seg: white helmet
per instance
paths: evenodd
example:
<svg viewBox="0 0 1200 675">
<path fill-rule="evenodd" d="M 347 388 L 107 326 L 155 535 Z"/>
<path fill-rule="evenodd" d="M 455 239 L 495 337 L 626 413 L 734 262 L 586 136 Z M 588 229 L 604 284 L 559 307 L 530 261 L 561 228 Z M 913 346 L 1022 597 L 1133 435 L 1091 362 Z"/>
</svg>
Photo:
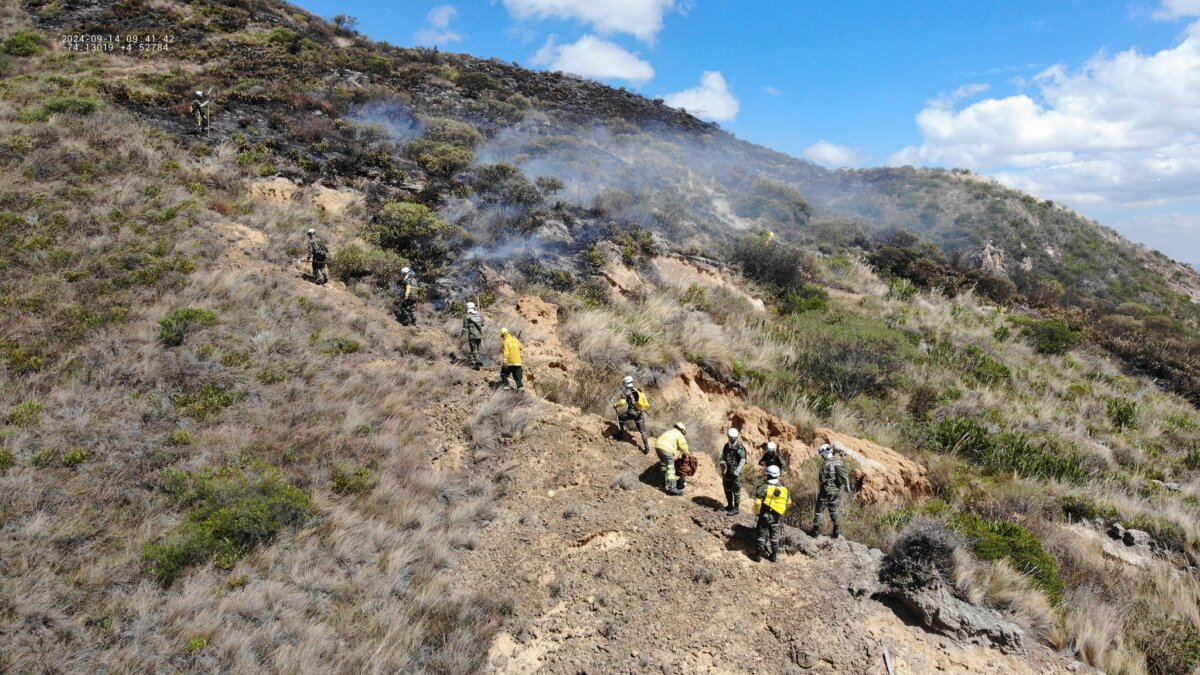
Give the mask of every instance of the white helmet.
<svg viewBox="0 0 1200 675">
<path fill-rule="evenodd" d="M 195 93 L 196 96 L 204 96 L 204 92 L 202 91 L 197 90 Z"/>
<path fill-rule="evenodd" d="M 778 451 L 777 450 L 778 446 L 775 442 L 771 441 L 767 443 L 767 451 L 772 452 Z"/>
<path fill-rule="evenodd" d="M 307 234 L 311 236 L 316 234 L 316 230 L 311 228 L 307 230 Z"/>
<path fill-rule="evenodd" d="M 780 470 L 779 466 L 775 465 L 771 465 L 766 468 L 766 473 L 769 478 L 778 478 L 780 475 Z"/>
<path fill-rule="evenodd" d="M 676 422 L 673 426 L 677 429 L 682 433 L 686 435 L 686 427 L 685 423 L 681 422 Z"/>
<path fill-rule="evenodd" d="M 408 267 L 403 267 L 401 271 L 401 273 L 406 275 L 411 274 L 412 270 Z"/>
<path fill-rule="evenodd" d="M 822 457 L 827 457 L 831 455 L 833 451 L 832 445 L 826 443 L 820 446 L 819 451 Z"/>
<path fill-rule="evenodd" d="M 471 310 L 471 309 L 475 309 L 476 306 L 474 302 L 467 302 L 466 305 L 466 309 Z"/>
<path fill-rule="evenodd" d="M 728 436 L 730 440 L 735 440 L 739 437 L 739 433 L 738 429 L 734 428 L 730 428 L 728 431 Z"/>
<path fill-rule="evenodd" d="M 634 383 L 634 380 L 632 376 L 625 376 L 623 379 L 623 384 L 627 387 L 632 387 Z"/>
</svg>

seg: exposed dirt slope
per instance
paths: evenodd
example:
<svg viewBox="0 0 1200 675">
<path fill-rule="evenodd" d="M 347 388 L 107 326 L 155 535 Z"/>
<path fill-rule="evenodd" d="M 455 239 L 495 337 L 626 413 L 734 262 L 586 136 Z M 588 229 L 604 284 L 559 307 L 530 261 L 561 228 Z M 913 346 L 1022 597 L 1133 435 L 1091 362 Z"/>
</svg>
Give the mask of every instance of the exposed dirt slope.
<svg viewBox="0 0 1200 675">
<path fill-rule="evenodd" d="M 492 646 L 487 670 L 508 673 L 555 672 L 885 672 L 881 641 L 886 641 L 898 672 L 1063 673 L 1069 662 L 1037 645 L 1024 657 L 1008 656 L 983 646 L 961 645 L 910 626 L 877 601 L 854 597 L 848 589 L 868 552 L 862 545 L 822 538 L 807 547 L 818 555 L 786 554 L 775 564 L 751 561 L 753 517 L 746 512 L 734 520 L 714 510 L 723 496 L 714 465 L 705 455 L 685 497 L 668 497 L 659 489 L 654 460 L 606 437 L 605 421 L 557 407 L 533 426 L 524 440 L 500 451 L 521 466 L 496 518 L 452 575 L 469 588 L 488 588 L 514 602 L 513 620 Z"/>
</svg>

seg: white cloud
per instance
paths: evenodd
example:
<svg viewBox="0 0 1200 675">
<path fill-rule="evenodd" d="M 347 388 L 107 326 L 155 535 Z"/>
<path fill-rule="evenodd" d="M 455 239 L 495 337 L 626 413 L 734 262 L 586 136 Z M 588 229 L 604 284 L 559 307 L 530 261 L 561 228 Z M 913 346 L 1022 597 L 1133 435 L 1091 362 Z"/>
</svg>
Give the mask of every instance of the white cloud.
<svg viewBox="0 0 1200 675">
<path fill-rule="evenodd" d="M 1033 93 L 985 99 L 956 110 L 956 96 L 934 100 L 916 116 L 924 143 L 900 151 L 890 159 L 890 163 L 962 167 L 989 173 L 1007 184 L 1071 204 L 1159 204 L 1200 194 L 1200 21 L 1192 24 L 1180 44 L 1150 55 L 1131 50 L 1112 55 L 1098 54 L 1075 73 L 1060 65 L 1044 70 L 1030 82 Z"/>
<path fill-rule="evenodd" d="M 1183 17 L 1196 16 L 1200 16 L 1200 0 L 1164 0 L 1161 8 L 1153 14 L 1153 18 L 1161 20 L 1175 20 Z"/>
<path fill-rule="evenodd" d="M 766 94 L 772 96 L 777 97 L 782 95 L 782 91 L 776 87 L 770 86 L 761 86 L 761 91 Z"/>
<path fill-rule="evenodd" d="M 431 46 L 463 41 L 463 36 L 459 33 L 450 29 L 450 24 L 458 14 L 457 8 L 452 5 L 443 5 L 433 8 L 426 16 L 428 27 L 414 33 L 413 39 L 416 45 Z"/>
<path fill-rule="evenodd" d="M 702 74 L 700 86 L 664 96 L 665 103 L 672 107 L 681 108 L 698 117 L 719 121 L 729 121 L 735 119 L 740 107 L 739 101 L 732 95 L 724 78 L 719 71 L 706 71 Z"/>
<path fill-rule="evenodd" d="M 573 19 L 590 25 L 601 34 L 622 33 L 630 34 L 646 42 L 652 42 L 663 25 L 663 17 L 666 12 L 676 7 L 676 0 L 503 0 L 505 6 L 511 15 L 520 20 L 532 19 Z"/>
<path fill-rule="evenodd" d="M 585 35 L 573 44 L 558 45 L 553 34 L 533 58 L 533 64 L 546 66 L 551 70 L 563 71 L 585 77 L 600 79 L 622 79 L 637 82 L 649 81 L 655 75 L 651 64 L 619 46 L 591 35 Z"/>
<path fill-rule="evenodd" d="M 812 161 L 830 168 L 857 167 L 864 165 L 871 158 L 859 149 L 835 144 L 822 139 L 803 151 L 804 157 Z"/>
<path fill-rule="evenodd" d="M 959 87 L 953 92 L 947 95 L 940 96 L 927 102 L 930 107 L 941 108 L 951 108 L 956 103 L 962 100 L 973 98 L 977 95 L 990 89 L 990 85 L 985 83 L 971 83 Z"/>
</svg>

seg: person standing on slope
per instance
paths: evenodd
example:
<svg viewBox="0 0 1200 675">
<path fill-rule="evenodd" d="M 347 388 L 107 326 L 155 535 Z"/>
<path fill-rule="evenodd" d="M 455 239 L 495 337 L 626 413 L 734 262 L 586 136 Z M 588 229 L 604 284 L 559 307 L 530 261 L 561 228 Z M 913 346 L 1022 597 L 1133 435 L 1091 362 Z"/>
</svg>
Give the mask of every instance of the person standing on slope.
<svg viewBox="0 0 1200 675">
<path fill-rule="evenodd" d="M 618 425 L 618 440 L 622 440 L 626 437 L 625 426 L 626 421 L 633 421 L 641 436 L 643 453 L 647 454 L 651 451 L 645 424 L 645 411 L 649 409 L 649 404 L 645 394 L 634 386 L 634 380 L 632 376 L 624 376 L 623 381 L 624 391 L 613 406 L 617 413 Z"/>
<path fill-rule="evenodd" d="M 460 336 L 467 339 L 471 362 L 473 369 L 479 370 L 482 364 L 479 357 L 479 353 L 484 327 L 484 320 L 473 302 L 467 302 L 463 325 Z"/>
<path fill-rule="evenodd" d="M 317 237 L 315 229 L 307 229 L 308 243 L 308 257 L 305 261 L 311 263 L 314 284 L 322 285 L 326 284 L 328 280 L 327 269 L 328 246 L 324 240 Z"/>
<path fill-rule="evenodd" d="M 196 91 L 190 106 L 190 112 L 194 115 L 197 133 L 207 135 L 209 131 L 209 100 L 203 91 Z"/>
<path fill-rule="evenodd" d="M 689 452 L 686 436 L 686 425 L 682 422 L 676 422 L 673 427 L 657 437 L 655 445 L 656 452 L 660 461 L 660 468 L 663 474 L 665 492 L 670 495 L 682 495 L 683 491 L 678 483 L 675 470 L 675 458 L 686 456 Z"/>
<path fill-rule="evenodd" d="M 746 463 L 746 450 L 739 438 L 739 431 L 735 428 L 730 428 L 727 433 L 728 441 L 723 447 L 720 462 L 720 467 L 725 495 L 727 501 L 726 514 L 732 516 L 738 514 L 740 509 L 741 475 Z"/>
<path fill-rule="evenodd" d="M 523 374 L 522 345 L 516 336 L 512 335 L 508 328 L 502 328 L 500 332 L 503 344 L 503 355 L 504 363 L 501 369 L 501 385 L 510 389 L 514 388 L 509 382 L 510 375 L 514 378 L 516 391 L 524 391 Z"/>
<path fill-rule="evenodd" d="M 843 462 L 833 454 L 833 447 L 827 443 L 819 448 L 820 455 L 824 460 L 818 475 L 819 489 L 812 525 L 808 535 L 815 537 L 820 535 L 821 527 L 821 513 L 828 508 L 832 529 L 832 538 L 836 539 L 840 537 L 840 517 L 839 510 L 842 489 L 850 490 L 847 470 Z"/>
<path fill-rule="evenodd" d="M 784 459 L 775 442 L 769 441 L 766 445 L 765 451 L 759 461 L 759 465 L 765 470 L 771 466 L 775 466 L 779 468 L 781 473 L 785 471 L 787 467 Z"/>
<path fill-rule="evenodd" d="M 419 293 L 417 288 L 416 279 L 410 267 L 404 267 L 401 271 L 402 275 L 401 286 L 396 295 L 394 303 L 393 312 L 400 324 L 407 326 L 416 325 L 415 310 Z"/>
<path fill-rule="evenodd" d="M 783 516 L 791 502 L 787 487 L 783 486 L 779 480 L 780 470 L 778 466 L 772 465 L 765 470 L 769 480 L 759 487 L 755 496 L 755 510 L 758 515 L 757 528 L 757 546 L 755 560 L 758 561 L 765 557 L 772 562 L 776 562 L 780 541 L 780 532 Z"/>
</svg>

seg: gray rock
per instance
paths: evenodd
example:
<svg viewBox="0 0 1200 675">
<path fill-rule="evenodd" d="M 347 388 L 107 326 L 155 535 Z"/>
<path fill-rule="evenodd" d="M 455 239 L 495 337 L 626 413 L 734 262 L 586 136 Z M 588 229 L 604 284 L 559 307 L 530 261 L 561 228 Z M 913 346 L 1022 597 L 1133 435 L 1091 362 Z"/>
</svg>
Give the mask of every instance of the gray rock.
<svg viewBox="0 0 1200 675">
<path fill-rule="evenodd" d="M 929 588 L 916 592 L 892 588 L 885 590 L 884 595 L 903 604 L 927 629 L 962 642 L 990 643 L 1007 653 L 1024 653 L 1024 633 L 1018 626 L 1006 620 L 994 610 L 974 606 L 952 595 L 943 583 L 934 588 Z"/>
<path fill-rule="evenodd" d="M 1152 479 L 1152 483 L 1169 491 L 1178 492 L 1182 489 L 1179 483 L 1171 482 L 1166 482 L 1156 479 Z"/>
<path fill-rule="evenodd" d="M 1126 546 L 1143 546 L 1148 547 L 1152 540 L 1151 535 L 1147 532 L 1135 529 L 1125 530 L 1122 538 Z"/>
<path fill-rule="evenodd" d="M 1109 527 L 1107 531 L 1108 536 L 1113 539 L 1123 539 L 1125 535 L 1125 529 L 1120 522 L 1113 522 Z"/>
</svg>

